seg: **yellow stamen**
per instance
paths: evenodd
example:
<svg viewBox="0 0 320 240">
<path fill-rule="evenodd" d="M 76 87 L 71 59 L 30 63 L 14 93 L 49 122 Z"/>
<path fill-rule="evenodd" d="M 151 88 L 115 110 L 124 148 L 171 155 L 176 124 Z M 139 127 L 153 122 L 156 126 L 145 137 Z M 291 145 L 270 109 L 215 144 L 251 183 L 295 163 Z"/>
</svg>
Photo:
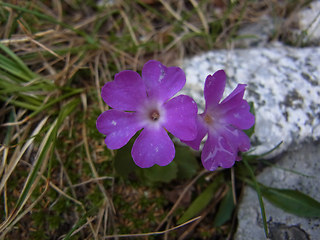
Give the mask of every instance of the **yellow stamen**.
<svg viewBox="0 0 320 240">
<path fill-rule="evenodd" d="M 156 111 L 152 111 L 152 113 L 150 115 L 151 120 L 156 121 L 158 120 L 160 116 L 159 112 L 155 110 Z"/>
<path fill-rule="evenodd" d="M 209 123 L 209 125 L 213 123 L 213 120 L 210 115 L 206 114 L 204 118 L 204 120 L 208 125 Z"/>
</svg>

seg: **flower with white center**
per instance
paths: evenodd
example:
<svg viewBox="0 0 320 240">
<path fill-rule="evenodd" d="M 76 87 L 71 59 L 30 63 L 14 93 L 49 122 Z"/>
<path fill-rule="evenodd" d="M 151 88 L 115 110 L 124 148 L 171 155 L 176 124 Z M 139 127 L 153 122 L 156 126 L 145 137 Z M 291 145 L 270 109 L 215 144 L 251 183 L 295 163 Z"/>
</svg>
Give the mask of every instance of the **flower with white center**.
<svg viewBox="0 0 320 240">
<path fill-rule="evenodd" d="M 182 140 L 187 141 L 193 140 L 197 134 L 196 120 L 197 116 L 197 106 L 193 99 L 186 95 L 182 95 L 172 98 L 177 92 L 181 90 L 186 81 L 184 72 L 179 67 L 167 67 L 163 65 L 158 61 L 150 60 L 144 66 L 142 70 L 142 78 L 138 73 L 128 70 L 123 71 L 115 75 L 114 81 L 106 83 L 102 90 L 101 95 L 103 99 L 112 109 L 104 112 L 98 117 L 96 125 L 99 132 L 106 135 L 105 142 L 108 148 L 113 149 L 118 149 L 124 146 L 139 130 L 143 129 L 133 145 L 131 153 L 134 161 L 139 167 L 145 168 L 150 167 L 156 164 L 163 166 L 168 164 L 173 160 L 175 153 L 174 145 L 167 133 L 167 131 L 171 133 L 176 137 Z"/>
</svg>

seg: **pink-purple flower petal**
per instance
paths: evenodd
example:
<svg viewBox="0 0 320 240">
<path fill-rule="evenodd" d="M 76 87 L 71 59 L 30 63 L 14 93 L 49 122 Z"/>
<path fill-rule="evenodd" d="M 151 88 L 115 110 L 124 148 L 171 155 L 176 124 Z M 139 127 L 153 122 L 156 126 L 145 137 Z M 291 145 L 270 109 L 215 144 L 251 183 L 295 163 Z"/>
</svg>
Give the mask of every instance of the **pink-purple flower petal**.
<svg viewBox="0 0 320 240">
<path fill-rule="evenodd" d="M 236 161 L 242 160 L 238 155 L 239 150 L 242 152 L 250 150 L 250 140 L 248 136 L 242 131 L 238 129 L 231 126 L 224 126 L 224 129 L 221 129 L 217 132 L 209 132 L 208 137 L 203 149 L 201 157 L 203 165 L 208 170 L 212 171 L 219 167 L 228 168 L 232 167 Z"/>
<path fill-rule="evenodd" d="M 186 80 L 185 74 L 181 68 L 177 67 L 167 67 L 163 65 L 159 62 L 154 60 L 149 60 L 144 66 L 142 70 L 142 78 L 145 84 L 147 91 L 148 97 L 160 100 L 164 102 L 173 97 L 176 93 L 182 89 L 185 84 Z"/>
<path fill-rule="evenodd" d="M 197 115 L 197 105 L 191 97 L 184 95 L 180 95 L 170 100 L 165 104 L 164 103 L 164 108 L 166 112 L 166 117 L 165 115 L 166 120 L 163 124 L 164 128 L 166 129 L 176 137 L 182 140 L 192 140 L 196 137 L 197 133 L 196 119 Z"/>
<path fill-rule="evenodd" d="M 222 135 L 215 133 L 211 133 L 209 132 L 207 141 L 206 142 L 203 149 L 201 156 L 202 163 L 205 168 L 210 171 L 213 171 L 219 167 L 228 168 L 232 167 L 234 164 L 236 158 L 236 154 L 237 154 L 234 150 L 233 146 L 231 146 L 229 141 Z"/>
<path fill-rule="evenodd" d="M 233 146 L 235 152 L 238 153 L 239 151 L 244 152 L 249 150 L 250 148 L 250 138 L 242 131 L 232 126 L 226 126 L 223 133 L 224 137 L 228 140 L 231 146 Z"/>
<path fill-rule="evenodd" d="M 254 115 L 250 113 L 250 107 L 247 101 L 243 100 L 242 101 L 241 105 L 234 109 L 229 110 L 224 116 L 223 119 L 226 122 L 224 123 L 230 124 L 240 129 L 248 129 L 250 128 L 254 125 L 255 119 Z"/>
<path fill-rule="evenodd" d="M 140 130 L 142 127 L 141 123 L 136 119 L 136 114 L 131 112 L 125 112 L 112 109 L 104 112 L 97 118 L 96 126 L 99 132 L 106 135 L 105 142 L 108 148 L 113 149 L 118 149 L 122 147 L 134 136 L 136 132 Z"/>
<path fill-rule="evenodd" d="M 181 141 L 183 142 L 189 146 L 196 150 L 199 150 L 202 139 L 204 138 L 208 131 L 206 124 L 205 124 L 203 119 L 202 116 L 198 115 L 196 120 L 197 130 L 197 135 L 194 140 L 188 141 Z"/>
<path fill-rule="evenodd" d="M 173 159 L 175 154 L 175 150 L 174 145 L 172 141 L 166 132 L 163 128 L 153 129 L 149 128 L 145 128 L 138 137 L 134 143 L 132 149 L 131 153 L 134 161 L 136 165 L 142 168 L 148 168 L 156 164 L 162 166 L 168 165 Z"/>
<path fill-rule="evenodd" d="M 224 71 L 223 70 L 219 70 L 212 75 L 208 75 L 205 82 L 204 91 L 204 95 L 206 103 L 206 108 L 210 107 L 211 108 L 219 104 L 219 103 L 221 99 L 222 98 L 226 83 L 226 75 Z"/>
<path fill-rule="evenodd" d="M 114 81 L 106 83 L 102 89 L 101 94 L 104 101 L 111 107 L 118 110 L 130 111 L 134 111 L 147 99 L 146 93 L 146 89 L 143 81 L 139 74 L 133 71 L 129 70 L 125 70 L 115 75 Z"/>
<path fill-rule="evenodd" d="M 230 95 L 229 95 L 222 101 L 220 105 L 220 109 L 223 109 L 224 112 L 226 112 L 232 109 L 238 108 L 242 103 L 243 99 L 244 92 L 245 90 L 246 84 L 238 84 L 237 86 Z"/>
</svg>

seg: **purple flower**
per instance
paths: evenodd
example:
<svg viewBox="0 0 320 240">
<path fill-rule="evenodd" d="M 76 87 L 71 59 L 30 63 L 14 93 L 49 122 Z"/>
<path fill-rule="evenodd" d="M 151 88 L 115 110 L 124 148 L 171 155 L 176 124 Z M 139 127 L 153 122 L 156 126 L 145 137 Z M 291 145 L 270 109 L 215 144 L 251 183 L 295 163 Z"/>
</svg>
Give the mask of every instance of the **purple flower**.
<svg viewBox="0 0 320 240">
<path fill-rule="evenodd" d="M 196 150 L 198 150 L 202 140 L 207 134 L 207 139 L 204 145 L 201 157 L 203 165 L 206 169 L 212 171 L 218 168 L 218 167 L 229 168 L 233 166 L 236 160 L 238 161 L 242 159 L 238 155 L 238 151 L 247 151 L 250 147 L 250 138 L 241 130 L 248 129 L 254 125 L 255 120 L 253 115 L 249 112 L 250 107 L 246 100 L 243 99 L 246 84 L 239 84 L 230 95 L 221 102 L 226 82 L 226 76 L 224 71 L 220 70 L 212 75 L 207 76 L 204 89 L 204 95 L 206 103 L 204 112 L 198 116 L 197 120 L 198 132 L 197 137 L 192 141 L 183 141 Z"/>
<path fill-rule="evenodd" d="M 137 131 L 143 129 L 133 145 L 131 153 L 134 161 L 139 167 L 145 168 L 150 167 L 156 164 L 163 166 L 168 164 L 173 160 L 175 153 L 174 145 L 167 133 L 168 131 L 178 138 L 186 141 L 193 140 L 197 134 L 196 122 L 197 114 L 197 107 L 193 99 L 188 96 L 182 95 L 172 98 L 177 92 L 181 90 L 186 81 L 184 72 L 179 67 L 167 67 L 156 61 L 152 60 L 146 63 L 142 70 L 142 78 L 138 73 L 128 70 L 122 71 L 115 75 L 114 81 L 106 83 L 102 90 L 101 95 L 103 99 L 112 109 L 102 113 L 98 118 L 96 125 L 99 132 L 106 135 L 105 142 L 108 148 L 113 149 L 118 149 L 122 147 L 134 136 Z"/>
</svg>

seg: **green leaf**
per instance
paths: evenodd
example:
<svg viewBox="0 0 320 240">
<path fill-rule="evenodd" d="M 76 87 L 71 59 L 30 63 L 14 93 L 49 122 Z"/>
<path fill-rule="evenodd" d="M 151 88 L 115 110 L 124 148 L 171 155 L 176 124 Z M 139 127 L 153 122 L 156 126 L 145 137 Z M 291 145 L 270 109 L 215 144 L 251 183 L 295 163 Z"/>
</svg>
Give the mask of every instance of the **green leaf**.
<svg viewBox="0 0 320 240">
<path fill-rule="evenodd" d="M 231 187 L 228 192 L 224 197 L 221 202 L 213 223 L 214 227 L 219 227 L 226 223 L 232 216 L 233 211 L 235 206 L 233 200 L 232 191 Z"/>
<path fill-rule="evenodd" d="M 258 155 L 252 154 L 249 155 L 249 152 L 246 152 L 242 154 L 243 158 L 244 159 L 245 159 L 249 162 L 251 163 L 252 161 L 256 162 L 255 160 L 266 156 L 268 155 L 280 147 L 283 142 L 282 140 L 281 142 L 279 142 L 276 146 L 269 150 L 265 152 Z"/>
<path fill-rule="evenodd" d="M 136 169 L 138 168 L 135 164 L 132 158 L 131 153 L 132 146 L 135 139 L 131 139 L 128 144 L 125 145 L 125 146 L 118 150 L 117 151 L 114 161 L 114 166 L 116 171 L 120 176 L 125 177 L 126 177 L 132 172 Z"/>
<path fill-rule="evenodd" d="M 320 218 L 320 202 L 319 202 L 307 195 L 301 192 L 296 190 L 284 189 L 280 189 L 267 187 L 261 184 L 261 192 L 263 196 L 273 204 L 279 208 L 289 213 L 295 214 L 300 217 L 309 217 L 311 218 L 316 217 Z"/>
<path fill-rule="evenodd" d="M 154 182 L 165 182 L 167 183 L 171 181 L 177 177 L 178 168 L 176 163 L 173 160 L 169 165 L 165 166 L 154 165 L 154 166 L 150 168 L 142 169 L 142 171 L 144 175 L 149 181 Z"/>
<path fill-rule="evenodd" d="M 209 185 L 192 203 L 180 219 L 179 219 L 177 224 L 181 224 L 189 220 L 194 217 L 198 214 L 209 204 L 218 188 L 220 187 L 223 181 L 223 179 L 221 175 L 219 176 L 221 177 L 217 177 L 214 182 Z"/>
<path fill-rule="evenodd" d="M 181 179 L 189 179 L 193 177 L 197 172 L 199 168 L 199 165 L 197 160 L 193 154 L 188 147 L 183 147 L 177 146 L 176 149 L 175 159 L 173 161 L 177 163 L 178 167 L 178 178 Z"/>
<path fill-rule="evenodd" d="M 243 131 L 250 137 L 254 134 L 255 128 L 255 124 L 249 129 Z M 255 116 L 256 116 L 255 111 L 254 104 L 253 102 L 249 102 L 250 108 L 250 112 Z"/>
</svg>

